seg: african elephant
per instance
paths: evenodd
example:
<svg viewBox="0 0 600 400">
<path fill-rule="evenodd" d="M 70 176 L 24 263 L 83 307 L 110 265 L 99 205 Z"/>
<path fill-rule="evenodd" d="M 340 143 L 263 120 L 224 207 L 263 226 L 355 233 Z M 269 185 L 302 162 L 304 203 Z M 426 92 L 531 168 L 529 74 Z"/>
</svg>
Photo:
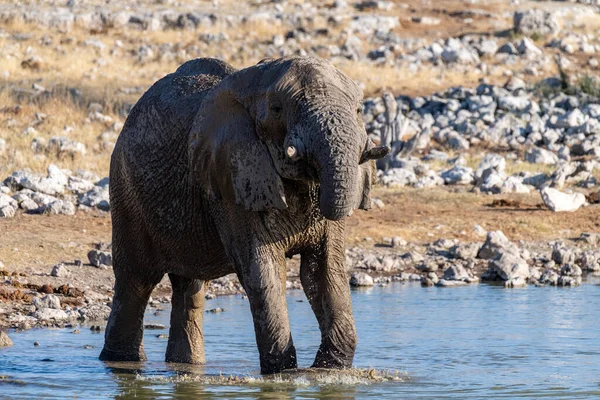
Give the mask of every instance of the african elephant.
<svg viewBox="0 0 600 400">
<path fill-rule="evenodd" d="M 116 279 L 112 309 L 107 326 L 101 360 L 143 361 L 143 314 L 151 292 L 164 275 L 168 273 L 173 289 L 169 339 L 166 354 L 167 362 L 201 363 L 205 361 L 202 327 L 204 282 L 235 272 L 248 297 L 253 318 L 262 373 L 273 373 L 298 366 L 287 315 L 285 257 L 301 254 L 301 283 L 318 321 L 322 339 L 313 367 L 350 368 L 357 343 L 344 252 L 345 219 L 355 208 L 369 209 L 369 194 L 374 176 L 374 160 L 386 155 L 388 148 L 375 147 L 367 136 L 361 119 L 362 93 L 356 84 L 327 61 L 306 57 L 292 57 L 266 61 L 239 71 L 216 59 L 192 59 L 154 84 L 140 99 L 127 118 L 112 155 L 110 169 L 110 193 L 113 230 L 113 266 Z"/>
</svg>

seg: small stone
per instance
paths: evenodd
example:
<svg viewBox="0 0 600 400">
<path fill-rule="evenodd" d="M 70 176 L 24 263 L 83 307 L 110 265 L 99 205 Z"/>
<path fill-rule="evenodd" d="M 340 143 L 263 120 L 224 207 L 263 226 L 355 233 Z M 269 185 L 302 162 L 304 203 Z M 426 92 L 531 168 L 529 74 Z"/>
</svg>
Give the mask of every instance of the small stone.
<svg viewBox="0 0 600 400">
<path fill-rule="evenodd" d="M 399 236 L 394 236 L 391 241 L 391 247 L 394 248 L 402 247 L 407 245 L 407 241 L 402 238 Z"/>
<path fill-rule="evenodd" d="M 155 336 L 159 339 L 168 339 L 169 337 L 169 335 L 167 334 L 159 334 Z"/>
<path fill-rule="evenodd" d="M 212 309 L 206 310 L 206 313 L 220 313 L 225 311 L 225 309 L 221 308 L 214 308 Z"/>
<path fill-rule="evenodd" d="M 580 267 L 576 265 L 564 265 L 561 269 L 560 273 L 562 277 L 563 276 L 573 276 L 578 277 L 582 275 L 582 271 Z"/>
<path fill-rule="evenodd" d="M 47 284 L 43 284 L 38 290 L 39 293 L 51 294 L 54 293 L 54 289 L 51 285 Z"/>
<path fill-rule="evenodd" d="M 144 327 L 145 329 L 154 330 L 158 330 L 167 329 L 167 327 L 165 325 L 161 324 L 145 324 Z"/>
<path fill-rule="evenodd" d="M 51 276 L 56 277 L 65 277 L 69 275 L 69 272 L 64 264 L 61 263 L 54 266 L 51 272 Z"/>
<path fill-rule="evenodd" d="M 37 341 L 32 344 L 36 347 L 40 346 L 39 341 L 38 343 Z"/>
<path fill-rule="evenodd" d="M 508 280 L 504 282 L 504 286 L 508 288 L 524 287 L 527 284 L 525 280 L 521 277 L 516 277 Z"/>
</svg>

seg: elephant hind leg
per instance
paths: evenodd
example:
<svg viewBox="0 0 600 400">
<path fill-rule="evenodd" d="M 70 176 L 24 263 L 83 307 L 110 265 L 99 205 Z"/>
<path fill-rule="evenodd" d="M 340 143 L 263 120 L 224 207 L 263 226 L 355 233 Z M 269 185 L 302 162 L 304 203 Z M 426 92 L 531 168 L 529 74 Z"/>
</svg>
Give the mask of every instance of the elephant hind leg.
<svg viewBox="0 0 600 400">
<path fill-rule="evenodd" d="M 165 358 L 167 362 L 201 364 L 205 362 L 204 343 L 202 328 L 203 323 L 204 301 L 205 292 L 204 285 L 204 281 L 196 279 L 189 279 L 173 274 L 169 274 L 173 292 L 172 297 L 172 306 L 168 344 Z"/>
<path fill-rule="evenodd" d="M 99 359 L 105 361 L 143 361 L 147 359 L 143 347 L 143 319 L 146 306 L 153 289 L 158 281 L 150 281 L 131 275 L 116 274 L 115 293 L 113 298 L 112 307 L 105 333 L 105 343 Z"/>
</svg>

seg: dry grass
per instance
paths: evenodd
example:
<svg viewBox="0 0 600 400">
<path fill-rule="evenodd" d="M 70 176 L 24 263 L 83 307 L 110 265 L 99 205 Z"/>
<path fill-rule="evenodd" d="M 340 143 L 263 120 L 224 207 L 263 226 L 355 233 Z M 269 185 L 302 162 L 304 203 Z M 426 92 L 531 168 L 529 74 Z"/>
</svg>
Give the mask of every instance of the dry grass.
<svg viewBox="0 0 600 400">
<path fill-rule="evenodd" d="M 85 168 L 102 175 L 107 175 L 110 150 L 103 149 L 97 137 L 108 128 L 105 124 L 88 120 L 87 104 L 94 102 L 104 105 L 103 113 L 118 121 L 124 121 L 123 108 L 136 102 L 142 92 L 158 79 L 189 59 L 196 48 L 202 56 L 221 58 L 239 68 L 253 64 L 266 56 L 278 56 L 254 51 L 251 43 L 269 43 L 275 35 L 285 34 L 290 27 L 252 17 L 247 23 L 229 27 L 222 22 L 195 30 L 140 31 L 133 29 L 112 28 L 105 32 L 94 34 L 79 28 L 65 34 L 31 24 L 16 22 L 6 24 L 1 28 L 0 43 L 0 110 L 0 137 L 6 140 L 9 151 L 0 155 L 0 175 L 4 176 L 12 171 L 28 167 L 41 172 L 52 162 L 69 169 Z M 470 67 L 461 72 L 453 68 L 422 66 L 416 71 L 387 65 L 375 66 L 369 61 L 338 60 L 336 65 L 352 78 L 362 83 L 366 96 L 377 95 L 384 90 L 411 96 L 426 95 L 459 85 L 474 87 L 483 79 L 490 83 L 503 84 L 507 79 L 503 74 L 505 67 L 492 68 L 485 76 Z M 447 12 L 472 8 L 470 3 L 460 0 L 449 0 L 442 6 L 434 2 L 425 3 L 419 0 L 407 0 L 408 9 L 398 5 L 393 9 L 376 13 L 398 16 L 402 23 L 396 33 L 403 37 L 421 37 L 428 41 L 467 32 L 496 32 L 502 27 L 510 26 L 510 17 L 497 20 L 476 18 L 472 25 L 464 25 L 460 17 L 450 17 Z M 31 141 L 36 137 L 65 136 L 85 144 L 89 155 L 76 159 L 59 159 L 53 154 L 36 155 L 30 150 Z M 76 105 L 62 92 L 20 98 L 15 95 L 15 88 L 30 89 L 35 83 L 51 90 L 57 87 L 70 87 L 80 91 L 82 102 Z M 312 29 L 328 26 L 329 36 L 313 37 L 310 46 L 342 44 L 344 26 L 330 27 L 322 17 L 317 17 L 305 28 Z M 176 50 L 173 59 L 156 50 L 151 57 L 141 60 L 135 55 L 143 44 L 174 46 Z M 249 13 L 253 6 L 231 0 L 220 0 L 219 13 Z M 213 10 L 212 0 L 183 0 L 167 7 L 178 9 L 199 8 L 206 11 Z M 478 9 L 500 13 L 510 10 L 513 6 L 499 0 L 477 5 Z M 230 40 L 224 43 L 207 44 L 198 39 L 201 34 L 218 34 L 226 31 Z M 429 26 L 410 22 L 411 17 L 424 15 L 439 18 L 441 25 Z M 22 61 L 34 55 L 43 60 L 40 69 L 28 69 L 21 66 Z M 297 10 L 308 2 L 301 0 L 292 0 L 284 5 L 286 11 Z M 147 7 L 163 7 L 152 0 L 142 0 Z M 34 125 L 38 133 L 31 135 L 24 134 L 26 128 Z M 40 112 L 49 115 L 41 124 L 35 118 Z M 594 27 L 597 22 L 594 18 L 581 22 Z M 18 114 L 11 113 L 10 109 L 18 104 L 21 108 Z M 28 34 L 29 38 L 13 39 L 14 34 Z M 105 45 L 100 49 L 95 47 L 90 39 Z M 124 93 L 123 89 L 140 88 L 132 93 Z M 104 5 L 102 1 L 90 0 L 89 4 Z M 26 3 L 35 6 L 40 2 L 33 0 Z M 65 126 L 73 128 L 65 133 Z"/>
</svg>

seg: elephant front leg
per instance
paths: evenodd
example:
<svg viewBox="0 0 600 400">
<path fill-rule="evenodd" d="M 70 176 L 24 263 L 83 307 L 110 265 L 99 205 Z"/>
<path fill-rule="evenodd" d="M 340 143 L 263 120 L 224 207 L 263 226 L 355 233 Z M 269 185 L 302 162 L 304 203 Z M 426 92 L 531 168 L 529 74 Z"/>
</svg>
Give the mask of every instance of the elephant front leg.
<svg viewBox="0 0 600 400">
<path fill-rule="evenodd" d="M 195 279 L 190 279 L 169 273 L 173 291 L 172 298 L 172 306 L 169 336 L 165 360 L 169 362 L 200 364 L 205 363 L 204 340 L 202 329 L 204 306 L 204 281 Z"/>
<path fill-rule="evenodd" d="M 343 228 L 341 233 L 328 231 L 328 236 L 323 243 L 301 254 L 301 267 L 300 272 L 301 280 L 304 290 L 318 321 L 321 332 L 321 343 L 314 362 L 312 366 L 320 368 L 351 368 L 357 343 L 357 338 L 353 314 L 348 277 L 345 267 L 345 260 L 343 236 Z"/>
<path fill-rule="evenodd" d="M 285 262 L 282 254 L 281 259 L 263 256 L 246 263 L 238 268 L 238 276 L 248 296 L 253 317 L 256 339 L 260 356 L 261 373 L 266 374 L 278 373 L 285 369 L 297 368 L 296 352 L 291 335 L 286 299 L 286 289 L 281 277 L 281 268 L 285 268 Z"/>
</svg>

